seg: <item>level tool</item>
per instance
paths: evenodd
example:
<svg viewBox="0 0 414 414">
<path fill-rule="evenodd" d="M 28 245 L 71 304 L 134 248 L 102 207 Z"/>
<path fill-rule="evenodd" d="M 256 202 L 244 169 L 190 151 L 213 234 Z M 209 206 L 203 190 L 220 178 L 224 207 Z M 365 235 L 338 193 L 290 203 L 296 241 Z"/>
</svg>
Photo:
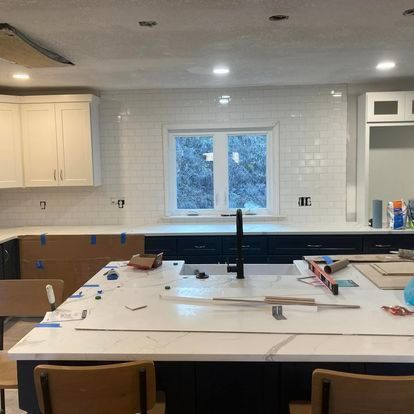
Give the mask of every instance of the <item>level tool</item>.
<svg viewBox="0 0 414 414">
<path fill-rule="evenodd" d="M 309 268 L 318 279 L 335 295 L 338 295 L 339 291 L 339 288 L 337 283 L 335 279 L 329 274 L 324 271 L 315 261 L 311 260 L 307 263 L 309 264 Z"/>
</svg>

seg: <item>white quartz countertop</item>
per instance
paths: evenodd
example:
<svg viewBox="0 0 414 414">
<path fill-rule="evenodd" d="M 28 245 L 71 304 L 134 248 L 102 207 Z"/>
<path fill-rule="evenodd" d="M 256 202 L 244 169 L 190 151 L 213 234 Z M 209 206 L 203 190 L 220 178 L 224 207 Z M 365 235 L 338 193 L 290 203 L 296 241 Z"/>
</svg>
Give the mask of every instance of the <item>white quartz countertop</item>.
<svg viewBox="0 0 414 414">
<path fill-rule="evenodd" d="M 303 361 L 384 362 L 414 362 L 414 336 L 344 335 L 330 335 L 322 334 L 314 335 L 297 333 L 287 334 L 280 333 L 276 334 L 209 332 L 199 332 L 79 330 L 83 321 L 62 321 L 59 328 L 36 327 L 9 351 L 11 358 L 19 360 L 130 360 L 147 358 L 158 361 Z M 78 290 L 82 292 L 81 297 L 69 298 L 59 309 L 70 311 L 89 309 L 92 314 L 106 307 L 117 293 L 128 287 L 141 287 L 162 292 L 166 283 L 173 286 L 175 282 L 192 284 L 197 280 L 185 279 L 180 274 L 181 261 L 176 265 L 171 262 L 164 262 L 163 266 L 155 273 L 138 271 L 135 276 L 118 261 L 110 264 L 117 267 L 121 277 L 115 281 L 108 281 L 105 275 L 109 268 L 102 269 L 83 287 Z M 384 292 L 379 290 L 352 267 L 341 271 L 341 277 L 357 280 L 365 291 L 370 293 L 368 299 Z M 350 310 L 338 311 L 338 324 L 347 320 Z M 142 312 L 139 310 L 130 312 L 130 318 L 141 318 Z M 409 319 L 395 319 L 396 324 L 410 323 Z M 96 300 L 95 295 L 102 288 L 102 300 Z M 297 262 L 302 272 L 306 274 L 303 262 Z M 90 284 L 98 284 L 100 287 L 86 287 Z M 217 317 L 222 313 L 219 306 Z M 389 318 L 399 318 L 388 314 Z"/>
<path fill-rule="evenodd" d="M 201 235 L 235 235 L 235 223 L 212 223 L 191 224 L 179 223 L 175 224 L 167 223 L 162 223 L 142 226 L 120 225 L 74 226 L 47 226 L 4 228 L 0 228 L 0 243 L 25 235 L 35 235 L 46 234 L 55 235 L 78 234 L 119 234 L 124 232 L 128 234 L 143 234 L 148 236 Z M 249 235 L 284 235 L 305 234 L 309 235 L 338 234 L 414 234 L 414 230 L 391 230 L 387 228 L 379 229 L 374 229 L 354 223 L 343 223 L 324 225 L 297 225 L 285 223 L 269 222 L 262 223 L 254 222 L 255 223 L 244 222 L 244 234 Z"/>
</svg>

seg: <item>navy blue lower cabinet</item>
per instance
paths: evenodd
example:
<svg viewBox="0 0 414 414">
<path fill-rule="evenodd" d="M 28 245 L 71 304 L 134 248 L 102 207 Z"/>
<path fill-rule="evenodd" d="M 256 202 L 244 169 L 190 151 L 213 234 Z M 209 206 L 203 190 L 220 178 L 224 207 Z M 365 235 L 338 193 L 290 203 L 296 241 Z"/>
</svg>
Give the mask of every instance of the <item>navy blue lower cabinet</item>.
<svg viewBox="0 0 414 414">
<path fill-rule="evenodd" d="M 17 239 L 15 240 L 11 240 L 0 245 L 0 279 L 16 279 L 20 278 L 19 253 L 19 244 Z"/>
<path fill-rule="evenodd" d="M 204 236 L 198 237 L 191 236 L 187 237 L 177 237 L 177 257 L 204 256 L 215 256 L 220 257 L 222 253 L 222 236 Z"/>
<path fill-rule="evenodd" d="M 388 235 L 381 234 L 377 235 L 368 235 L 364 236 L 364 252 L 369 254 L 380 253 L 388 253 L 393 250 L 398 250 L 399 248 L 410 249 L 414 249 L 414 235 L 406 234 L 390 234 Z"/>
<path fill-rule="evenodd" d="M 164 251 L 164 260 L 173 260 L 177 258 L 177 238 L 174 236 L 156 236 L 154 237 L 145 237 L 145 253 L 152 254 L 157 254 Z"/>
</svg>

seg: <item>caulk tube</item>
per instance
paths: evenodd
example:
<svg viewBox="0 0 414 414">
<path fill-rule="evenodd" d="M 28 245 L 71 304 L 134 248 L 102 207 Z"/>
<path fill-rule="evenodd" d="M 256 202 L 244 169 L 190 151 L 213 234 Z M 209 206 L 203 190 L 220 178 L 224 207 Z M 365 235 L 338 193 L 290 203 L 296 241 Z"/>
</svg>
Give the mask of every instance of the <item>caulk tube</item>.
<svg viewBox="0 0 414 414">
<path fill-rule="evenodd" d="M 46 291 L 48 300 L 52 311 L 56 310 L 56 306 L 55 299 L 54 291 L 52 285 L 48 284 L 47 286 L 46 284 Z"/>
</svg>

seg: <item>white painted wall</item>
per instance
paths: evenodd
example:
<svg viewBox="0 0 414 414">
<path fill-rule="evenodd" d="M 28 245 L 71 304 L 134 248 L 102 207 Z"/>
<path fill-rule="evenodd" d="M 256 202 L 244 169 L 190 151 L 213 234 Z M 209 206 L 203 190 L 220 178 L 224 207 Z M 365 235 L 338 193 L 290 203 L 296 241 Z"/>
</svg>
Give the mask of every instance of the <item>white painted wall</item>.
<svg viewBox="0 0 414 414">
<path fill-rule="evenodd" d="M 105 92 L 101 94 L 100 122 L 102 153 L 103 185 L 98 188 L 61 188 L 0 190 L 0 226 L 32 225 L 133 224 L 143 224 L 157 222 L 164 215 L 164 190 L 162 142 L 162 128 L 164 124 L 184 123 L 247 122 L 258 122 L 271 119 L 280 123 L 280 214 L 295 222 L 318 223 L 344 221 L 346 214 L 346 156 L 347 134 L 347 104 L 346 87 L 342 85 L 321 86 L 238 88 L 234 89 L 131 91 Z M 122 210 L 110 204 L 110 197 L 126 197 L 126 207 Z M 297 207 L 298 196 L 312 196 L 313 207 Z M 219 105 L 217 97 L 224 94 L 231 95 L 231 103 L 227 106 Z M 38 203 L 43 200 L 47 201 L 47 210 L 41 211 Z M 331 89 L 342 91 L 342 97 L 332 97 Z"/>
</svg>

